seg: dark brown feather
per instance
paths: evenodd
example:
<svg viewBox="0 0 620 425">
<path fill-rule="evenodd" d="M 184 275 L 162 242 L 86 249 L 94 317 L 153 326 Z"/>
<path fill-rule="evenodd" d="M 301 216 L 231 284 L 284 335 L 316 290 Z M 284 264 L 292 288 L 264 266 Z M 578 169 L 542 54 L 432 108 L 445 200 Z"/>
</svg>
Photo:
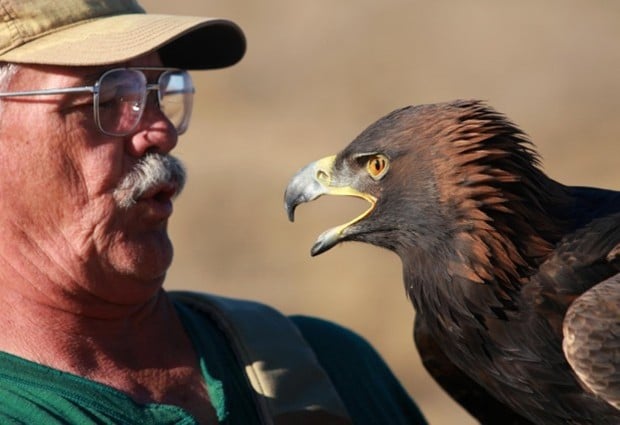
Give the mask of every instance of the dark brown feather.
<svg viewBox="0 0 620 425">
<path fill-rule="evenodd" d="M 461 102 L 431 107 L 424 119 L 445 130 L 431 132 L 434 146 L 432 169 L 437 187 L 440 209 L 448 211 L 446 220 L 451 230 L 432 250 L 443 253 L 427 259 L 413 240 L 408 252 L 399 253 L 404 261 L 406 286 L 417 310 L 418 318 L 435 338 L 434 344 L 419 342 L 418 347 L 424 359 L 439 346 L 447 359 L 501 402 L 537 423 L 620 423 L 620 411 L 608 407 L 591 392 L 583 390 L 562 352 L 562 322 L 567 308 L 578 295 L 617 272 L 607 259 L 609 251 L 620 242 L 620 216 L 612 215 L 597 223 L 598 216 L 593 216 L 586 229 L 576 230 L 583 218 L 572 216 L 575 212 L 591 216 L 592 211 L 579 211 L 589 201 L 587 191 L 572 190 L 546 177 L 538 167 L 538 159 L 526 137 L 515 126 L 483 104 Z M 502 414 L 490 403 L 482 416 L 476 409 L 469 410 L 484 423 L 495 423 L 484 415 Z M 610 196 L 608 206 L 612 212 L 620 207 L 617 196 Z M 456 399 L 470 406 L 475 403 L 452 390 Z M 420 269 L 447 269 L 445 277 Z M 616 324 L 620 319 L 620 305 L 615 305 Z M 418 134 L 418 139 L 423 141 L 429 137 Z M 413 164 L 398 170 L 405 173 Z M 567 256 L 573 261 L 568 264 L 564 261 Z M 576 193 L 586 195 L 580 200 Z M 611 290 L 620 292 L 617 285 Z"/>
<path fill-rule="evenodd" d="M 491 424 L 524 425 L 532 423 L 519 414 L 490 395 L 488 391 L 454 365 L 437 344 L 422 320 L 417 320 L 415 324 L 414 338 L 417 346 L 425 348 L 420 354 L 424 366 L 442 388 L 461 404 L 465 409 L 482 423 Z"/>
<path fill-rule="evenodd" d="M 620 411 L 611 405 L 618 395 L 619 343 L 620 302 L 600 304 L 600 299 L 586 294 L 604 282 L 606 298 L 617 300 L 620 292 L 618 258 L 620 243 L 620 193 L 601 189 L 565 186 L 547 177 L 539 167 L 539 158 L 526 135 L 502 115 L 480 101 L 457 101 L 449 103 L 402 108 L 373 123 L 336 157 L 329 178 L 378 199 L 370 215 L 348 226 L 337 241 L 363 241 L 397 252 L 403 263 L 405 287 L 416 310 L 416 343 L 426 367 L 449 393 L 483 423 L 503 423 L 578 424 L 620 424 Z M 379 181 L 369 178 L 360 159 L 373 152 L 389 158 L 390 169 Z M 562 330 L 567 309 L 574 303 L 567 327 L 582 344 L 569 343 L 569 356 L 576 356 L 576 372 L 568 363 L 562 348 Z M 299 179 L 287 191 L 289 213 L 311 197 L 299 195 Z M 610 323 L 591 313 L 601 307 Z"/>
</svg>

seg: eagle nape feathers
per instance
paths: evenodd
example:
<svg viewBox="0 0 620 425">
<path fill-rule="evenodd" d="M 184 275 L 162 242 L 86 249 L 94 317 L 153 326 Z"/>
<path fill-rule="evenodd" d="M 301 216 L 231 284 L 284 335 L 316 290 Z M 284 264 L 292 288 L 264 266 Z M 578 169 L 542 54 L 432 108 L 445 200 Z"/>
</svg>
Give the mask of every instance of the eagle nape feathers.
<svg viewBox="0 0 620 425">
<path fill-rule="evenodd" d="M 307 165 L 292 178 L 285 192 L 285 206 L 292 221 L 296 206 L 324 195 L 343 195 L 364 198 L 370 205 L 363 214 L 320 235 L 310 252 L 315 256 L 346 240 L 365 242 L 394 251 L 402 259 L 405 289 L 416 311 L 414 338 L 425 367 L 438 383 L 482 423 L 547 424 L 620 424 L 620 191 L 562 185 L 545 175 L 540 167 L 538 155 L 528 137 L 504 116 L 481 101 L 461 100 L 452 102 L 408 107 L 396 110 L 372 124 L 339 153 Z"/>
</svg>

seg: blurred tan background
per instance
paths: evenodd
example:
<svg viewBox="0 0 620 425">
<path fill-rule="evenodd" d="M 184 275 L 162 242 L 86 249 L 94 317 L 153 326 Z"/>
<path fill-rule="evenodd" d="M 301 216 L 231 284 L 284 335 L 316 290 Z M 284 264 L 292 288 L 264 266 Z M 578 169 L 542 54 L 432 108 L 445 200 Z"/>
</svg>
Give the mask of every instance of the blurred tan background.
<svg viewBox="0 0 620 425">
<path fill-rule="evenodd" d="M 422 2 L 399 0 L 317 0 L 302 2 L 291 0 L 141 0 L 141 4 L 151 12 L 230 17 L 245 29 L 249 49 L 243 62 L 230 69 L 194 74 L 198 92 L 193 123 L 176 150 L 187 165 L 190 178 L 185 193 L 179 198 L 170 229 L 177 249 L 166 287 L 203 290 L 229 296 L 258 299 L 289 313 L 311 314 L 339 322 L 368 338 L 391 366 L 432 424 L 471 424 L 475 422 L 451 401 L 422 369 L 411 337 L 413 310 L 404 294 L 399 259 L 389 252 L 359 244 L 346 244 L 314 259 L 308 252 L 318 233 L 361 212 L 365 206 L 355 200 L 326 198 L 299 208 L 295 225 L 288 222 L 283 209 L 283 191 L 293 172 L 310 161 L 337 152 L 370 123 L 399 106 L 464 98 L 482 98 L 510 117 L 528 133 L 540 148 L 545 170 L 556 179 L 569 184 L 605 186 L 620 189 L 618 134 L 620 130 L 620 1 L 527 0 L 511 3 L 488 0 Z"/>
</svg>

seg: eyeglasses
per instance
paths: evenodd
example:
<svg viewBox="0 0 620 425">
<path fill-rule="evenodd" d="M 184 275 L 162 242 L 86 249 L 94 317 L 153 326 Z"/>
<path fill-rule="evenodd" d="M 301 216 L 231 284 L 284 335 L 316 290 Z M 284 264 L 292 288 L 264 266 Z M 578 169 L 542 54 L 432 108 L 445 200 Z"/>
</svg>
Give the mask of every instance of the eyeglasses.
<svg viewBox="0 0 620 425">
<path fill-rule="evenodd" d="M 192 111 L 194 87 L 188 71 L 171 68 L 149 67 L 139 68 L 115 68 L 104 72 L 93 86 L 87 86 L 0 93 L 0 98 L 7 97 L 22 97 L 36 95 L 47 95 L 67 93 L 89 92 L 93 93 L 93 104 L 94 118 L 99 130 L 105 134 L 113 136 L 124 136 L 133 132 L 137 127 L 143 115 L 146 105 L 149 91 L 157 91 L 157 104 L 161 111 L 174 126 L 178 134 L 184 133 L 187 129 Z M 149 84 L 143 71 L 163 71 L 155 84 Z"/>
</svg>

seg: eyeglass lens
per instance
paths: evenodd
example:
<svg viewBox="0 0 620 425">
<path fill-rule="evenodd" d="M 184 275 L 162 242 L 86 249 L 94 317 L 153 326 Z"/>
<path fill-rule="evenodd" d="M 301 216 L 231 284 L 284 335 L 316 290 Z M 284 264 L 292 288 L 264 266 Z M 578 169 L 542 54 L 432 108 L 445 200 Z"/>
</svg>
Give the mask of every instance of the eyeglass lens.
<svg viewBox="0 0 620 425">
<path fill-rule="evenodd" d="M 137 127 L 143 114 L 147 99 L 147 81 L 143 72 L 135 69 L 113 69 L 102 75 L 99 81 L 99 89 L 95 105 L 98 124 L 101 130 L 107 134 L 120 136 L 129 134 Z M 158 81 L 158 101 L 160 109 L 175 127 L 179 135 L 187 129 L 191 112 L 193 100 L 193 87 L 191 78 L 187 72 L 183 71 L 170 70 L 162 73 Z"/>
<path fill-rule="evenodd" d="M 178 134 L 184 133 L 188 126 L 193 104 L 193 86 L 190 75 L 186 72 L 182 71 L 166 71 L 160 76 L 158 93 L 160 109 L 177 129 Z"/>
</svg>

